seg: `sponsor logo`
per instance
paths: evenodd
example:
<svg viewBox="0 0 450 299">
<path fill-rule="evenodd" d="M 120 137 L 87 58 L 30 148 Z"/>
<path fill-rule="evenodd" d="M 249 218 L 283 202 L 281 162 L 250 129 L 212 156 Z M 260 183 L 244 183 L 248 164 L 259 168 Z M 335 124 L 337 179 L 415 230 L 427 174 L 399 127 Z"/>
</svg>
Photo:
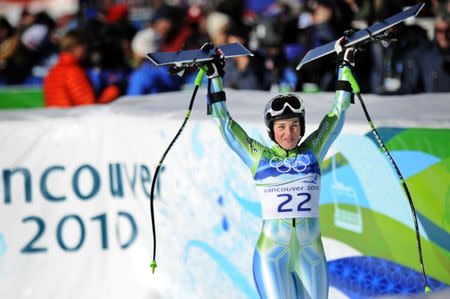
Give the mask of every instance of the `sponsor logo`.
<svg viewBox="0 0 450 299">
<path fill-rule="evenodd" d="M 270 166 L 277 169 L 277 171 L 281 172 L 282 173 L 287 173 L 293 170 L 296 172 L 301 173 L 299 172 L 304 172 L 311 163 L 311 158 L 307 155 L 300 155 L 298 158 L 293 161 L 291 161 L 293 160 L 288 158 L 282 159 L 278 157 L 273 157 L 270 161 Z"/>
</svg>

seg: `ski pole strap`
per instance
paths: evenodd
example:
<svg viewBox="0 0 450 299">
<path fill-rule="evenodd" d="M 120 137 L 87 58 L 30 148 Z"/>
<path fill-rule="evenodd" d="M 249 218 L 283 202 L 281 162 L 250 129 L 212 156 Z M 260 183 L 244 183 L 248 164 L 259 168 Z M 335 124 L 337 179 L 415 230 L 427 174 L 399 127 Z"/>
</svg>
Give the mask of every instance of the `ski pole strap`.
<svg viewBox="0 0 450 299">
<path fill-rule="evenodd" d="M 335 89 L 337 90 L 341 90 L 349 92 L 351 92 L 353 91 L 350 82 L 342 80 L 338 80 L 337 82 L 336 80 Z"/>
<path fill-rule="evenodd" d="M 212 105 L 210 97 L 211 91 L 211 83 L 212 85 L 211 79 L 208 79 L 207 90 L 207 94 L 206 98 L 207 100 L 207 115 L 210 115 L 212 113 L 212 109 L 211 105 Z"/>
<path fill-rule="evenodd" d="M 349 81 L 341 80 L 337 80 L 335 86 L 335 90 L 340 90 L 345 91 L 351 93 L 350 102 L 352 104 L 356 103 L 355 102 L 354 98 L 354 94 L 351 92 L 353 91 L 351 85 Z"/>
<path fill-rule="evenodd" d="M 221 102 L 226 100 L 226 95 L 224 91 L 216 92 L 211 92 L 211 86 L 212 84 L 211 79 L 208 79 L 207 98 L 207 115 L 210 115 L 212 111 L 211 105 L 217 102 Z"/>
<path fill-rule="evenodd" d="M 207 115 L 210 115 L 212 111 L 211 105 L 217 102 L 221 102 L 226 100 L 226 95 L 224 91 L 223 92 L 222 79 L 219 75 L 219 77 L 209 78 L 208 77 L 207 94 Z"/>
<path fill-rule="evenodd" d="M 210 93 L 208 94 L 209 100 L 211 104 L 218 102 L 226 101 L 226 95 L 224 91 L 219 91 L 221 92 Z"/>
</svg>

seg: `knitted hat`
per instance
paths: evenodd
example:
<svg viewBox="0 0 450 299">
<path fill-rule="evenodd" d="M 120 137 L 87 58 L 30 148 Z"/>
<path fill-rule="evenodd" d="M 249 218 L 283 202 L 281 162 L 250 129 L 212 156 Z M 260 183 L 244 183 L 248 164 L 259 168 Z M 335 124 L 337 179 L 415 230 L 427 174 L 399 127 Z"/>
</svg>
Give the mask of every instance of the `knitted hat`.
<svg viewBox="0 0 450 299">
<path fill-rule="evenodd" d="M 37 50 L 41 47 L 44 42 L 46 37 L 47 37 L 48 30 L 47 26 L 40 24 L 35 24 L 30 27 L 24 31 L 21 37 L 21 42 L 28 48 L 32 50 Z"/>
<path fill-rule="evenodd" d="M 134 53 L 140 56 L 145 57 L 147 53 L 154 52 L 158 50 L 158 40 L 157 33 L 151 28 L 147 28 L 137 32 L 132 41 L 131 46 Z"/>
</svg>

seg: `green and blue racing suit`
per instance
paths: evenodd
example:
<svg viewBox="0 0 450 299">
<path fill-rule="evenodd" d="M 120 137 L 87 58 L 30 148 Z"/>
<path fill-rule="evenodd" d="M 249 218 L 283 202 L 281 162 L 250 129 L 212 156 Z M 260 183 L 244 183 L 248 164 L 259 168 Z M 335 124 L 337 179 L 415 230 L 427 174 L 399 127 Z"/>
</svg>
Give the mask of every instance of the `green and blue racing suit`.
<svg viewBox="0 0 450 299">
<path fill-rule="evenodd" d="M 227 109 L 221 78 L 216 76 L 212 81 L 212 91 L 215 96 L 213 101 L 210 100 L 212 117 L 218 125 L 226 142 L 238 155 L 251 172 L 261 201 L 263 224 L 254 254 L 253 263 L 254 279 L 261 298 L 301 298 L 324 299 L 328 298 L 328 283 L 327 264 L 321 239 L 319 223 L 319 204 L 321 176 L 320 166 L 328 149 L 340 132 L 344 122 L 345 112 L 350 104 L 351 90 L 336 90 L 333 107 L 325 116 L 317 129 L 295 148 L 288 151 L 277 145 L 270 148 L 252 139 L 231 117 Z M 352 76 L 349 68 L 345 66 L 338 69 L 338 80 L 348 82 Z"/>
</svg>

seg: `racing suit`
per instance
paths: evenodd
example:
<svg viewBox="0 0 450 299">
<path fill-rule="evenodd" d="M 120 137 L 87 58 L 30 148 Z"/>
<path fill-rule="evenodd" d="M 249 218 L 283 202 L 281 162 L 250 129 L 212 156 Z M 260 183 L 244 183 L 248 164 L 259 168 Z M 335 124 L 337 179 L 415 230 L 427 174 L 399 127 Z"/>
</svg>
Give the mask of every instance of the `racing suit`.
<svg viewBox="0 0 450 299">
<path fill-rule="evenodd" d="M 319 205 L 321 174 L 320 166 L 328 149 L 340 132 L 345 118 L 345 111 L 349 107 L 352 94 L 350 88 L 336 90 L 333 107 L 324 117 L 316 131 L 294 149 L 288 151 L 276 145 L 271 148 L 265 146 L 251 138 L 231 117 L 227 109 L 220 76 L 212 79 L 212 96 L 208 97 L 212 116 L 218 125 L 226 142 L 238 155 L 251 172 L 261 201 L 263 224 L 256 246 L 253 259 L 253 272 L 256 285 L 261 298 L 279 299 L 286 298 L 301 298 L 324 299 L 328 298 L 328 285 L 327 263 L 321 239 L 319 220 Z M 338 82 L 350 84 L 351 71 L 346 65 L 338 69 Z"/>
</svg>

